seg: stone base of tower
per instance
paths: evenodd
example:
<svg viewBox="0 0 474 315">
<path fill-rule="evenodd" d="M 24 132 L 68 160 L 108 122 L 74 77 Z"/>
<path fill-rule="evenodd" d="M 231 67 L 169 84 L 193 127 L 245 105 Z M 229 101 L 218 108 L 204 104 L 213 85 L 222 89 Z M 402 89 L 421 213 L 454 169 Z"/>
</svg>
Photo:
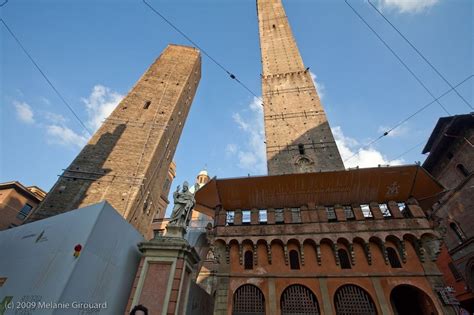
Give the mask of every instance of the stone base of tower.
<svg viewBox="0 0 474 315">
<path fill-rule="evenodd" d="M 159 236 L 152 240 L 138 244 L 139 248 L 143 255 L 134 282 L 125 314 L 127 315 L 138 305 L 145 307 L 148 311 L 148 315 L 175 314 L 185 314 L 192 277 L 195 272 L 195 268 L 199 260 L 199 256 L 186 240 L 180 237 Z"/>
</svg>

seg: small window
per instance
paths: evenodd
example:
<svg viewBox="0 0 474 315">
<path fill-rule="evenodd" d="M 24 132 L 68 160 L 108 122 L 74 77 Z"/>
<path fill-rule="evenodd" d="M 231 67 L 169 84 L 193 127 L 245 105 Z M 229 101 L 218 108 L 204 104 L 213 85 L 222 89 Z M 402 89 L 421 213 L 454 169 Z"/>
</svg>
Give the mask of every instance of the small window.
<svg viewBox="0 0 474 315">
<path fill-rule="evenodd" d="M 227 211 L 226 214 L 226 225 L 233 225 L 234 223 L 235 211 Z"/>
<path fill-rule="evenodd" d="M 267 222 L 267 210 L 265 209 L 260 209 L 259 212 L 259 223 L 262 224 L 266 224 Z"/>
<path fill-rule="evenodd" d="M 456 168 L 464 177 L 468 177 L 469 176 L 469 172 L 465 167 L 463 164 L 458 164 L 456 167 Z"/>
<path fill-rule="evenodd" d="M 387 254 L 389 261 L 390 264 L 392 268 L 402 268 L 400 261 L 396 252 L 394 248 L 390 247 L 387 247 L 386 250 L 387 250 Z"/>
<path fill-rule="evenodd" d="M 458 239 L 459 243 L 463 243 L 464 239 L 464 237 L 463 233 L 457 224 L 453 222 L 451 222 L 450 225 L 451 230 L 455 233 Z"/>
<path fill-rule="evenodd" d="M 299 255 L 297 251 L 295 250 L 290 250 L 289 254 L 290 262 L 290 267 L 293 271 L 294 270 L 300 269 L 299 259 Z"/>
<path fill-rule="evenodd" d="M 363 204 L 359 207 L 361 207 L 361 210 L 363 214 L 364 218 L 373 218 L 373 215 L 370 209 L 370 206 L 367 204 Z"/>
<path fill-rule="evenodd" d="M 281 209 L 275 209 L 275 223 L 278 224 L 283 224 L 284 222 L 284 210 L 280 208 Z"/>
<path fill-rule="evenodd" d="M 408 208 L 404 202 L 399 202 L 398 205 L 399 210 L 403 217 L 406 218 L 412 218 L 411 214 Z"/>
<path fill-rule="evenodd" d="M 332 222 L 337 221 L 337 218 L 334 207 L 328 206 L 326 207 L 325 207 L 329 223 L 330 222 Z"/>
<path fill-rule="evenodd" d="M 304 155 L 305 153 L 305 149 L 303 144 L 298 144 L 298 148 L 299 152 L 300 155 Z"/>
<path fill-rule="evenodd" d="M 301 223 L 301 217 L 300 208 L 293 208 L 291 209 L 292 219 L 292 223 Z"/>
<path fill-rule="evenodd" d="M 351 269 L 351 265 L 349 257 L 347 251 L 344 249 L 339 249 L 338 251 L 338 255 L 340 263 L 341 269 Z"/>
<path fill-rule="evenodd" d="M 456 281 L 460 281 L 463 280 L 463 276 L 462 275 L 459 271 L 457 267 L 451 262 L 449 263 L 448 264 L 449 268 L 453 276 Z"/>
<path fill-rule="evenodd" d="M 249 210 L 242 210 L 242 224 L 250 224 L 251 222 L 251 211 Z"/>
<path fill-rule="evenodd" d="M 20 211 L 17 216 L 18 219 L 23 220 L 27 217 L 31 210 L 32 210 L 33 206 L 29 205 L 30 204 L 25 204 Z"/>
<path fill-rule="evenodd" d="M 250 270 L 253 269 L 253 252 L 249 250 L 246 250 L 244 256 L 244 267 L 246 270 Z"/>
<path fill-rule="evenodd" d="M 389 209 L 387 204 L 383 203 L 381 204 L 379 204 L 379 208 L 384 218 L 391 218 L 392 216 L 392 215 Z"/>
<path fill-rule="evenodd" d="M 355 216 L 351 206 L 343 206 L 344 214 L 345 214 L 346 220 L 354 220 L 355 218 Z"/>
<path fill-rule="evenodd" d="M 148 109 L 151 104 L 151 101 L 146 101 L 143 107 L 143 109 Z"/>
</svg>

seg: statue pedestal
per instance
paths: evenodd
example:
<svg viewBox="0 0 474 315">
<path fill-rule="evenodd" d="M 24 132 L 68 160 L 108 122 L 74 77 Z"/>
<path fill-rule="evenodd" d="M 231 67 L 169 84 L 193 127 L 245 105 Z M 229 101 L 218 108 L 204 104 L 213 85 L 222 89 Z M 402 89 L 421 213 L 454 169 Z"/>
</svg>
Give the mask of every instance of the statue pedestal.
<svg viewBox="0 0 474 315">
<path fill-rule="evenodd" d="M 143 254 L 136 276 L 125 314 L 128 315 L 133 308 L 137 305 L 142 305 L 148 309 L 148 314 L 152 315 L 157 314 L 184 314 L 186 307 L 188 298 L 192 275 L 196 266 L 200 259 L 194 248 L 181 236 L 185 234 L 185 229 L 180 226 L 167 226 L 166 236 L 159 236 L 150 241 L 143 242 L 138 245 L 139 249 Z"/>
<path fill-rule="evenodd" d="M 178 225 L 174 225 L 168 224 L 166 227 L 166 231 L 164 235 L 164 237 L 179 238 L 184 238 L 184 236 L 186 233 L 186 229 L 184 226 Z"/>
</svg>

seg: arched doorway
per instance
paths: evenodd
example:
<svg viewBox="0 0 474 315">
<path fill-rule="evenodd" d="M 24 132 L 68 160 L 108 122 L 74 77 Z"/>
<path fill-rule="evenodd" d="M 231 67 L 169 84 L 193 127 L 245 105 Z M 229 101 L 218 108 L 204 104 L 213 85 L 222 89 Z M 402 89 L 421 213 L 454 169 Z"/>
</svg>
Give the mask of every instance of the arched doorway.
<svg viewBox="0 0 474 315">
<path fill-rule="evenodd" d="M 319 315 L 319 307 L 317 299 L 314 293 L 308 288 L 302 285 L 297 284 L 295 285 L 291 285 L 285 289 L 281 296 L 280 304 L 281 308 L 281 314 L 284 315 L 309 314 L 315 315 Z"/>
<path fill-rule="evenodd" d="M 365 290 L 358 286 L 354 285 L 342 285 L 336 292 L 334 298 L 334 303 L 336 310 L 336 315 L 376 315 L 377 311 L 374 303 L 371 297 Z"/>
<path fill-rule="evenodd" d="M 265 301 L 264 296 L 261 290 L 257 286 L 246 284 L 239 287 L 235 292 L 233 298 L 233 315 L 265 315 Z"/>
<path fill-rule="evenodd" d="M 413 286 L 409 285 L 399 285 L 393 289 L 390 295 L 390 299 L 392 307 L 394 314 L 405 315 L 434 315 L 438 314 L 434 305 L 431 299 L 426 293 L 419 289 Z"/>
</svg>

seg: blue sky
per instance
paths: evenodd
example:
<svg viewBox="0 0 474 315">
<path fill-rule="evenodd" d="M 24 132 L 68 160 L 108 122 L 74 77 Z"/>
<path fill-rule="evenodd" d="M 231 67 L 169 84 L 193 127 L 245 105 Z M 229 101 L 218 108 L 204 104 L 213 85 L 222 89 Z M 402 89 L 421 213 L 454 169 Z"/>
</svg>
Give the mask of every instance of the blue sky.
<svg viewBox="0 0 474 315">
<path fill-rule="evenodd" d="M 371 147 L 361 147 L 433 99 L 413 78 L 357 17 L 342 0 L 285 0 L 284 5 L 304 61 L 315 75 L 323 103 L 344 159 L 355 154 L 345 167 L 408 163 L 424 160 L 421 145 L 399 158 L 404 151 L 427 139 L 438 118 L 446 115 L 439 105 L 434 104 Z M 11 0 L 0 11 L 1 16 L 21 40 L 54 84 L 90 129 L 95 129 L 104 117 L 127 92 L 168 43 L 189 44 L 140 1 L 45 1 Z M 18 180 L 26 185 L 38 185 L 47 191 L 89 138 L 4 28 L 0 25 L 1 42 L 0 95 L 0 150 L 0 181 Z M 192 181 L 201 168 L 207 166 L 210 175 L 220 178 L 262 174 L 266 172 L 264 153 L 261 109 L 251 95 L 229 78 L 207 58 L 203 57 L 202 78 L 176 153 L 177 177 L 174 186 L 185 180 Z M 150 0 L 151 4 L 171 20 L 254 91 L 259 95 L 261 70 L 255 0 L 188 0 L 170 1 Z M 473 3 L 469 0 L 378 0 L 377 5 L 386 15 L 425 55 L 454 86 L 473 73 Z M 365 1 L 351 0 L 352 4 L 380 34 L 421 79 L 434 95 L 438 96 L 450 89 L 382 19 Z M 439 100 L 451 114 L 468 113 L 469 109 L 454 92 Z M 457 89 L 472 104 L 474 83 L 473 78 Z"/>
</svg>

